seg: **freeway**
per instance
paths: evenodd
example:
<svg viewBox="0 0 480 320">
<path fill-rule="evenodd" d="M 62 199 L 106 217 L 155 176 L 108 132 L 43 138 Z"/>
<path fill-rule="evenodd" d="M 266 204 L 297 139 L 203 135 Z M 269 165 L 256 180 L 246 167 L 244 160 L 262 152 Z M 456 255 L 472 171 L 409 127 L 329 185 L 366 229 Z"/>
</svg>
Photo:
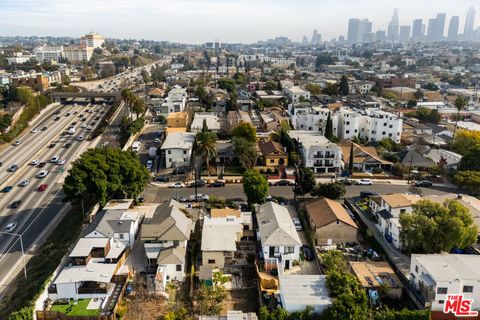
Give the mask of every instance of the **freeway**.
<svg viewBox="0 0 480 320">
<path fill-rule="evenodd" d="M 0 176 L 2 187 L 9 185 L 13 188 L 10 192 L 4 193 L 0 196 L 0 231 L 4 231 L 7 224 L 16 223 L 16 228 L 11 232 L 22 234 L 25 252 L 31 247 L 42 233 L 55 218 L 64 206 L 61 181 L 65 176 L 71 162 L 92 144 L 86 140 L 91 131 L 86 128 L 81 128 L 82 124 L 89 125 L 93 128 L 101 121 L 97 120 L 107 110 L 107 106 L 87 104 L 89 105 L 64 105 L 55 109 L 36 123 L 39 127 L 46 126 L 46 131 L 29 132 L 22 136 L 22 145 L 9 147 L 0 154 L 0 159 L 7 159 L 9 163 L 17 163 L 20 167 L 15 173 L 4 174 L 9 164 L 2 166 Z M 19 238 L 10 235 L 0 234 L 0 284 L 7 280 L 9 272 L 17 263 L 21 257 Z M 72 135 L 61 135 L 73 122 L 75 122 L 76 133 Z M 35 158 L 47 163 L 41 168 L 28 164 Z M 61 165 L 49 161 L 56 155 L 66 162 Z M 60 109 L 59 121 L 53 121 L 54 113 Z M 42 178 L 38 177 L 38 173 L 42 170 L 47 170 L 48 174 Z M 30 181 L 25 187 L 20 186 L 20 181 L 26 179 Z M 11 204 L 15 201 L 21 201 L 17 208 L 11 208 Z M 39 192 L 39 187 L 43 184 L 47 185 L 45 190 Z M 68 143 L 72 145 L 68 148 L 64 147 Z M 81 122 L 82 117 L 87 119 Z M 92 112 L 86 112 L 87 108 Z M 83 142 L 79 139 L 81 135 Z M 0 291 L 5 288 L 0 287 Z"/>
</svg>

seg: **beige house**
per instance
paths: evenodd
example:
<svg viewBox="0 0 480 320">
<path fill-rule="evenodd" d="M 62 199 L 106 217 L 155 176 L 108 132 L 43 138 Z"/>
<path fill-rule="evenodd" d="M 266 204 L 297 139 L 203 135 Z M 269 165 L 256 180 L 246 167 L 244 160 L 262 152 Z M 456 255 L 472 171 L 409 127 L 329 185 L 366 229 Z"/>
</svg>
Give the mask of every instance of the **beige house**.
<svg viewBox="0 0 480 320">
<path fill-rule="evenodd" d="M 310 226 L 314 232 L 316 245 L 331 245 L 339 243 L 356 242 L 358 235 L 358 227 L 346 210 L 339 202 L 323 197 L 314 200 L 306 204 L 306 209 Z"/>
<path fill-rule="evenodd" d="M 384 295 L 391 298 L 401 298 L 403 293 L 403 285 L 388 262 L 381 261 L 357 262 L 352 262 L 349 263 L 353 272 L 358 279 L 362 287 L 367 291 L 373 289 L 379 290 L 383 287 L 385 290 Z"/>
</svg>

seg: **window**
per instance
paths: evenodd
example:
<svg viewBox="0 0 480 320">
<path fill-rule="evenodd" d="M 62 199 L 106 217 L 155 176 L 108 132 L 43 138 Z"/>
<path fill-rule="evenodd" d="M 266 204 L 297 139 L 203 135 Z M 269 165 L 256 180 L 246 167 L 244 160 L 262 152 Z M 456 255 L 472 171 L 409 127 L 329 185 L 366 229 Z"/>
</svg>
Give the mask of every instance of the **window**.
<svg viewBox="0 0 480 320">
<path fill-rule="evenodd" d="M 173 244 L 174 246 L 178 246 L 179 244 L 179 240 L 173 240 Z"/>
<path fill-rule="evenodd" d="M 124 234 L 122 233 L 120 233 L 119 236 L 120 239 L 124 239 Z"/>
<path fill-rule="evenodd" d="M 437 288 L 437 294 L 447 294 L 448 288 L 444 287 L 441 287 Z"/>
<path fill-rule="evenodd" d="M 171 154 L 171 150 L 168 150 L 168 154 Z"/>
<path fill-rule="evenodd" d="M 350 125 L 350 122 L 348 121 L 347 120 L 346 125 Z"/>
<path fill-rule="evenodd" d="M 438 303 L 440 304 L 444 304 L 444 300 L 439 300 Z"/>
<path fill-rule="evenodd" d="M 215 264 L 215 259 L 208 259 L 208 264 Z"/>
<path fill-rule="evenodd" d="M 383 130 L 382 135 L 386 135 L 386 132 L 384 131 Z"/>
<path fill-rule="evenodd" d="M 176 270 L 177 272 L 181 272 L 182 270 L 182 265 L 178 264 L 176 266 Z"/>
<path fill-rule="evenodd" d="M 275 161 L 276 160 L 272 159 L 271 158 L 270 163 L 275 163 Z"/>
<path fill-rule="evenodd" d="M 184 149 L 183 154 L 187 154 L 187 150 L 185 150 Z"/>
<path fill-rule="evenodd" d="M 463 286 L 463 292 L 466 293 L 472 293 L 473 291 L 473 286 Z"/>
<path fill-rule="evenodd" d="M 284 252 L 285 254 L 289 254 L 294 253 L 294 247 L 292 246 L 285 246 L 284 248 Z"/>
<path fill-rule="evenodd" d="M 406 213 L 406 209 L 401 209 L 400 212 L 400 214 L 402 214 Z"/>
<path fill-rule="evenodd" d="M 346 130 L 346 134 L 349 134 L 349 130 Z"/>
</svg>

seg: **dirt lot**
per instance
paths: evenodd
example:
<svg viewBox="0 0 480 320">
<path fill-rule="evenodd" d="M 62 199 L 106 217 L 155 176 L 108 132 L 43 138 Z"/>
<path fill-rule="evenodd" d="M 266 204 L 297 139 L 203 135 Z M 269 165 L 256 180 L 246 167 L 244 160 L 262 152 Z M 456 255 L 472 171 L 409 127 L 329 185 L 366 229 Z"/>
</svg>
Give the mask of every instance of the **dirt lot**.
<svg viewBox="0 0 480 320">
<path fill-rule="evenodd" d="M 242 289 L 232 290 L 228 291 L 229 296 L 222 313 L 225 314 L 227 310 L 236 310 L 246 312 L 258 312 L 259 307 L 258 294 L 258 288 L 253 288 L 251 289 Z"/>
</svg>

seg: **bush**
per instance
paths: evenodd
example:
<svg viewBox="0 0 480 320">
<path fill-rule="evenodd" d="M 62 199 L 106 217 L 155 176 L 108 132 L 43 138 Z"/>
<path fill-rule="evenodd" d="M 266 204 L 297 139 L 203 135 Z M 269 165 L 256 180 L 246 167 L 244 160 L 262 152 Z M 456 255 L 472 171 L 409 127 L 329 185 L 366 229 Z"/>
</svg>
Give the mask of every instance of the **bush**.
<svg viewBox="0 0 480 320">
<path fill-rule="evenodd" d="M 379 174 L 384 172 L 383 169 L 376 167 L 372 169 L 372 172 L 375 174 Z"/>
</svg>

